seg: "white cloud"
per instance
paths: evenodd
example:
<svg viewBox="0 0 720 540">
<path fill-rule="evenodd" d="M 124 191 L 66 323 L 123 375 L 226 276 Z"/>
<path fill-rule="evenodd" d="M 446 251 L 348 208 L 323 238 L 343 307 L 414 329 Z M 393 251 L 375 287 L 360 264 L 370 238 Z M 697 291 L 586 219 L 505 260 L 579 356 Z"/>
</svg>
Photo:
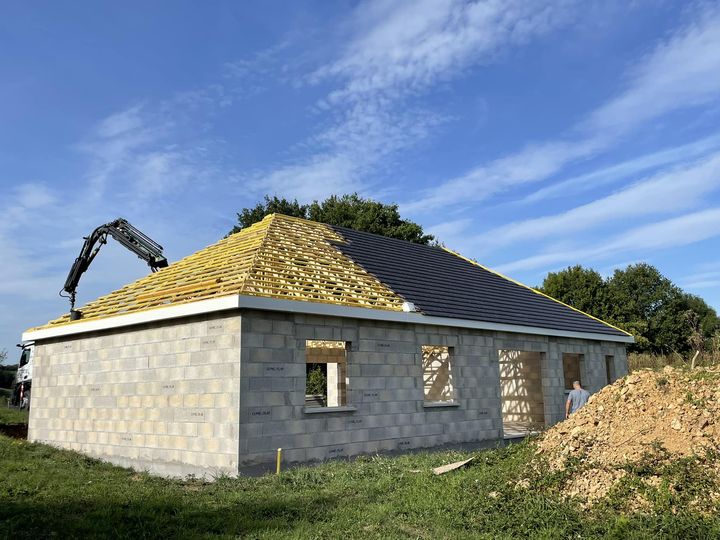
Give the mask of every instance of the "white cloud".
<svg viewBox="0 0 720 540">
<path fill-rule="evenodd" d="M 196 192 L 202 191 L 200 184 L 216 172 L 212 160 L 204 160 L 197 140 L 182 146 L 170 144 L 178 135 L 176 121 L 166 103 L 153 107 L 147 103 L 133 106 L 109 115 L 90 129 L 86 138 L 74 148 L 85 162 L 87 173 L 74 182 L 72 195 L 57 193 L 41 182 L 20 184 L 0 208 L 4 218 L 0 224 L 0 251 L 4 264 L 0 266 L 0 295 L 12 296 L 35 302 L 43 301 L 57 309 L 41 316 L 46 320 L 64 309 L 64 304 L 54 300 L 64 281 L 65 276 L 82 243 L 82 237 L 101 224 L 121 215 L 135 221 L 143 231 L 172 230 L 172 226 L 162 223 L 160 208 L 165 207 L 193 180 Z M 113 263 L 113 250 L 106 247 L 107 255 L 95 260 L 92 275 L 83 280 L 82 292 L 85 298 L 90 298 L 137 277 L 138 266 Z M 174 244 L 194 245 L 192 239 L 182 235 Z"/>
<path fill-rule="evenodd" d="M 677 163 L 702 156 L 720 148 L 720 135 L 714 135 L 688 144 L 666 149 L 599 169 L 555 183 L 534 192 L 523 198 L 519 203 L 533 203 L 554 198 L 567 197 L 620 181 L 631 176 L 659 167 Z"/>
<path fill-rule="evenodd" d="M 709 263 L 703 263 L 696 266 L 694 272 L 683 277 L 679 281 L 680 285 L 685 289 L 690 290 L 696 290 L 720 287 L 720 263 L 714 262 Z"/>
<path fill-rule="evenodd" d="M 498 271 L 506 273 L 552 266 L 563 264 L 590 261 L 618 255 L 625 252 L 639 253 L 693 244 L 720 235 L 720 208 L 712 208 L 636 228 L 617 236 L 608 242 L 600 243 L 588 248 L 578 246 L 544 253 L 497 266 Z"/>
<path fill-rule="evenodd" d="M 627 91 L 594 112 L 587 121 L 588 130 L 624 132 L 639 124 L 659 117 L 677 108 L 698 106 L 716 99 L 720 91 L 720 8 L 716 5 L 699 10 L 694 21 L 682 29 L 640 61 L 630 75 L 630 82 Z"/>
<path fill-rule="evenodd" d="M 570 161 L 580 159 L 590 155 L 603 145 L 600 140 L 587 140 L 582 143 L 556 142 L 530 146 L 515 155 L 498 159 L 487 164 L 473 169 L 464 175 L 446 181 L 435 187 L 425 191 L 422 198 L 402 204 L 402 209 L 407 212 L 418 212 L 453 204 L 462 204 L 481 201 L 512 186 L 542 180 L 556 173 Z"/>
<path fill-rule="evenodd" d="M 294 162 L 279 165 L 275 170 L 259 174 L 251 183 L 254 189 L 298 196 L 305 193 L 328 194 L 334 189 L 345 191 L 363 188 L 363 176 L 379 167 L 397 152 L 414 144 L 429 134 L 429 128 L 443 121 L 442 117 L 424 110 L 398 111 L 407 105 L 405 98 L 410 94 L 415 94 L 438 82 L 455 76 L 474 63 L 491 61 L 501 52 L 526 42 L 568 21 L 572 11 L 567 8 L 575 1 L 551 2 L 533 2 L 492 0 L 472 3 L 456 0 L 441 2 L 430 0 L 409 3 L 380 0 L 361 4 L 344 28 L 351 37 L 337 60 L 315 71 L 309 78 L 311 83 L 328 82 L 335 85 L 318 107 L 335 115 L 331 126 L 313 138 L 320 146 L 312 155 Z M 335 172 L 344 175 L 324 187 L 329 175 Z"/>
<path fill-rule="evenodd" d="M 695 281 L 690 282 L 683 284 L 682 288 L 691 291 L 705 289 L 712 289 L 720 287 L 720 275 L 718 278 L 713 280 Z"/>
<path fill-rule="evenodd" d="M 445 238 L 451 237 L 455 237 L 466 230 L 469 225 L 471 224 L 472 220 L 468 218 L 448 221 L 434 225 L 428 228 L 428 232 L 436 237 L 437 240 L 441 241 Z"/>
<path fill-rule="evenodd" d="M 594 111 L 576 127 L 573 137 L 532 146 L 518 153 L 474 168 L 461 176 L 447 180 L 426 191 L 421 198 L 402 206 L 409 211 L 418 211 L 437 206 L 484 200 L 490 196 L 513 186 L 541 181 L 554 175 L 570 163 L 593 156 L 611 146 L 638 126 L 677 110 L 709 103 L 720 96 L 720 5 L 699 10 L 695 21 L 678 31 L 668 40 L 659 44 L 630 71 L 626 89 L 616 97 Z"/>
<path fill-rule="evenodd" d="M 13 320 L 0 328 L 0 348 L 16 341 L 23 329 L 55 317 L 67 309 L 67 301 L 57 296 L 72 262 L 79 252 L 83 237 L 99 225 L 119 216 L 125 217 L 164 246 L 171 261 L 216 240 L 231 227 L 232 213 L 218 217 L 219 209 L 214 203 L 235 175 L 233 169 L 222 162 L 217 141 L 205 139 L 205 131 L 218 111 L 254 91 L 260 83 L 259 76 L 240 80 L 239 73 L 228 73 L 227 77 L 222 82 L 175 93 L 160 101 L 145 100 L 109 114 L 87 129 L 87 135 L 69 150 L 65 161 L 85 173 L 68 181 L 63 193 L 54 191 L 41 182 L 22 183 L 0 200 L 0 253 L 3 263 L 0 267 L 0 303 L 13 305 Z M 111 240 L 103 249 L 81 281 L 78 304 L 108 292 L 146 273 L 147 267 Z"/>
<path fill-rule="evenodd" d="M 322 198 L 329 194 L 359 191 L 363 188 L 357 174 L 357 167 L 353 160 L 341 155 L 328 155 L 316 155 L 311 159 L 301 164 L 294 164 L 281 167 L 264 176 L 260 181 L 255 180 L 255 187 L 275 195 L 307 201 Z"/>
<path fill-rule="evenodd" d="M 550 2 L 546 1 L 527 2 L 515 0 L 492 0 L 480 2 L 420 0 L 415 2 L 378 1 L 362 4 L 356 12 L 352 39 L 339 60 L 315 72 L 315 80 L 331 76 L 341 77 L 347 81 L 342 88 L 331 93 L 329 100 L 336 103 L 349 98 L 356 99 L 380 93 L 393 95 L 422 88 L 452 75 L 474 63 L 490 59 L 505 47 L 522 44 L 570 20 L 573 1 Z"/>
<path fill-rule="evenodd" d="M 53 245 L 42 245 L 44 240 L 40 237 L 40 245 L 18 241 L 19 238 L 23 238 L 27 231 L 36 227 L 51 227 L 52 221 L 48 219 L 48 215 L 57 204 L 57 197 L 46 185 L 39 183 L 25 183 L 17 186 L 11 196 L 4 201 L 5 205 L 0 211 L 4 218 L 0 223 L 0 251 L 3 263 L 0 267 L 0 294 L 13 295 L 34 299 L 40 299 L 56 292 L 61 287 L 46 274 L 53 263 L 52 251 Z M 38 256 L 38 252 L 49 252 L 47 257 Z M 52 237 L 52 232 L 46 236 Z"/>
<path fill-rule="evenodd" d="M 483 241 L 494 247 L 565 234 L 570 230 L 574 233 L 612 222 L 631 218 L 636 220 L 643 216 L 675 212 L 687 209 L 697 205 L 710 193 L 720 189 L 720 153 L 716 153 L 709 158 L 668 172 L 664 172 L 639 182 L 613 194 L 559 214 L 521 221 L 502 226 L 483 234 Z"/>
<path fill-rule="evenodd" d="M 144 155 L 148 147 L 156 146 L 168 130 L 168 122 L 159 117 L 150 119 L 143 105 L 136 105 L 111 115 L 99 122 L 97 126 L 84 141 L 77 145 L 77 149 L 90 158 L 90 166 L 87 177 L 88 184 L 86 196 L 91 200 L 97 202 L 105 196 L 109 179 L 115 180 L 113 187 L 119 191 L 126 187 L 127 178 L 122 174 L 137 162 L 138 157 Z"/>
<path fill-rule="evenodd" d="M 364 180 L 365 175 L 376 168 L 396 152 L 411 145 L 416 141 L 425 137 L 431 128 L 441 123 L 444 118 L 427 111 L 407 111 L 401 114 L 394 114 L 374 103 L 356 103 L 341 115 L 342 119 L 310 140 L 307 145 L 317 150 L 302 161 L 278 166 L 272 171 L 257 175 L 250 179 L 250 185 L 257 191 L 309 200 L 339 193 L 362 192 L 368 187 Z"/>
<path fill-rule="evenodd" d="M 110 115 L 99 123 L 76 148 L 90 161 L 82 197 L 87 203 L 97 205 L 108 200 L 122 200 L 124 205 L 136 208 L 151 204 L 161 198 L 171 198 L 179 195 L 190 181 L 199 187 L 215 174 L 217 168 L 200 133 L 185 143 L 178 143 L 185 128 L 193 119 L 186 116 L 189 112 L 186 94 L 182 93 L 167 101 L 161 102 L 154 106 L 148 104 L 136 105 Z M 219 104 L 214 100 L 207 106 L 210 111 Z M 192 106 L 201 107 L 199 101 Z M 228 170 L 227 177 L 232 176 Z"/>
<path fill-rule="evenodd" d="M 134 131 L 142 127 L 143 123 L 141 117 L 142 105 L 139 104 L 110 115 L 100 122 L 96 130 L 98 136 L 102 138 L 113 138 L 130 131 Z"/>
</svg>

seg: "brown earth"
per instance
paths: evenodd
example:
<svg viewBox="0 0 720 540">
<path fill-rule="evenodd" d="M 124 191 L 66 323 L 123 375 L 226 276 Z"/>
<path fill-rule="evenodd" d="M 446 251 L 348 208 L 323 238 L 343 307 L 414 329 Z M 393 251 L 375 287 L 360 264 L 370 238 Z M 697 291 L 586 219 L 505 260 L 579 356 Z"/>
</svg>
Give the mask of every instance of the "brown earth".
<svg viewBox="0 0 720 540">
<path fill-rule="evenodd" d="M 720 418 L 716 418 L 720 401 L 720 368 L 703 368 L 692 371 L 667 367 L 661 371 L 647 370 L 637 371 L 594 394 L 585 406 L 567 420 L 556 425 L 544 433 L 538 441 L 538 454 L 547 457 L 551 470 L 562 470 L 580 463 L 577 474 L 572 474 L 565 487 L 566 496 L 581 496 L 589 504 L 606 495 L 613 486 L 627 474 L 627 466 L 640 463 L 650 455 L 666 463 L 678 457 L 707 456 L 708 452 L 720 449 Z M 716 460 L 703 460 L 710 474 L 718 476 Z M 642 481 L 652 484 L 659 484 L 659 477 L 651 475 Z"/>
<path fill-rule="evenodd" d="M 6 424 L 4 425 L 0 424 L 0 434 L 5 435 L 9 437 L 23 439 L 27 439 L 28 429 L 27 424 Z"/>
</svg>

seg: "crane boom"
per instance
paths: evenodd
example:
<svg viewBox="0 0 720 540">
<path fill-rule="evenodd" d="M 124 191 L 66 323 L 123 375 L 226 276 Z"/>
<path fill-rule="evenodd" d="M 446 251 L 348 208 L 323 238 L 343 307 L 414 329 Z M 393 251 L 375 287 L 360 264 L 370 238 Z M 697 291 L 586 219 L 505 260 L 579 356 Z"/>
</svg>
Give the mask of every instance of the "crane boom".
<svg viewBox="0 0 720 540">
<path fill-rule="evenodd" d="M 153 272 L 168 266 L 168 261 L 163 255 L 163 247 L 140 231 L 123 218 L 119 218 L 113 221 L 97 227 L 90 235 L 84 238 L 85 242 L 78 256 L 72 266 L 64 284 L 63 291 L 69 294 L 71 306 L 70 315 L 73 320 L 81 318 L 81 313 L 74 309 L 77 289 L 81 276 L 88 268 L 98 253 L 102 245 L 107 243 L 107 238 L 109 234 L 122 245 L 147 263 Z"/>
</svg>

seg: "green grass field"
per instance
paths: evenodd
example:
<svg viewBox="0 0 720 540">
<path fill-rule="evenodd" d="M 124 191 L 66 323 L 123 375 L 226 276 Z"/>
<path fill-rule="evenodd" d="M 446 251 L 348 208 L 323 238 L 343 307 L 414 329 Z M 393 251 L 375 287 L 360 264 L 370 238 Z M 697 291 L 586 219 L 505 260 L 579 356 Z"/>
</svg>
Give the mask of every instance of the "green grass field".
<svg viewBox="0 0 720 540">
<path fill-rule="evenodd" d="M 541 470 L 531 476 L 528 485 L 518 488 L 518 480 L 527 478 L 526 465 L 535 457 L 532 441 L 506 448 L 481 452 L 472 466 L 437 477 L 430 468 L 467 457 L 466 453 L 444 452 L 330 462 L 319 466 L 293 469 L 276 476 L 237 479 L 221 478 L 214 482 L 166 480 L 105 464 L 78 454 L 0 436 L 0 536 L 10 538 L 64 537 L 179 538 L 225 537 L 272 538 L 577 538 L 719 538 L 720 524 L 717 512 L 702 515 L 688 511 L 682 493 L 660 486 L 651 506 L 640 513 L 628 513 L 625 504 L 643 467 L 628 475 L 628 482 L 604 503 L 585 511 L 576 500 L 564 501 L 558 489 L 566 474 L 582 474 L 578 471 L 549 475 Z M 661 473 L 673 482 L 683 481 L 686 490 L 702 489 L 706 479 L 693 476 L 693 463 L 686 460 Z"/>
</svg>

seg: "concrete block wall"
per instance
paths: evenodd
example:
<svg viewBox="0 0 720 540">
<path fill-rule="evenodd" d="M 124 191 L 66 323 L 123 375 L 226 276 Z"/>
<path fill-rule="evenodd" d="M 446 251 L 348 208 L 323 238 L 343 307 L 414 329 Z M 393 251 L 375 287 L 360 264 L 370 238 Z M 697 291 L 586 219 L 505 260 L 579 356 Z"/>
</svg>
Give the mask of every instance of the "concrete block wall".
<svg viewBox="0 0 720 540">
<path fill-rule="evenodd" d="M 401 450 L 501 438 L 502 432 L 499 350 L 508 349 L 542 353 L 540 365 L 545 421 L 549 425 L 563 418 L 565 397 L 562 364 L 562 352 L 578 352 L 585 357 L 583 379 L 591 392 L 605 385 L 605 354 L 614 354 L 619 376 L 625 373 L 625 347 L 614 343 L 442 327 L 247 310 L 243 312 L 242 323 L 240 430 L 240 466 L 273 461 L 277 448 L 283 448 L 285 459 L 291 463 L 386 451 Z M 347 409 L 311 411 L 304 406 L 306 340 L 335 340 L 349 342 L 347 357 L 348 391 Z M 452 347 L 452 369 L 455 400 L 452 406 L 428 407 L 424 400 L 421 345 L 438 345 Z"/>
<path fill-rule="evenodd" d="M 591 393 L 606 384 L 605 356 L 613 356 L 617 378 L 627 373 L 627 361 L 623 344 L 520 334 L 248 310 L 238 313 L 190 318 L 36 342 L 29 439 L 79 451 L 125 466 L 166 475 L 236 474 L 240 466 L 271 462 L 278 447 L 283 447 L 286 462 L 302 462 L 368 453 L 438 446 L 444 444 L 496 439 L 502 436 L 499 350 L 515 350 L 542 353 L 540 364 L 545 420 L 549 425 L 563 418 L 565 394 L 561 355 L 566 352 L 584 354 L 582 378 Z M 334 340 L 347 342 L 347 408 L 314 412 L 305 408 L 306 340 Z M 431 407 L 424 399 L 422 345 L 450 346 L 454 403 Z"/>
<path fill-rule="evenodd" d="M 580 339 L 558 338 L 550 337 L 547 344 L 547 355 L 546 378 L 543 388 L 546 404 L 546 424 L 551 425 L 564 419 L 565 402 L 569 391 L 565 388 L 562 357 L 564 353 L 573 353 L 583 355 L 580 367 L 582 384 L 591 394 L 596 392 L 610 382 L 606 378 L 605 356 L 610 355 L 614 357 L 617 376 L 621 377 L 627 374 L 627 361 L 625 345 L 612 342 L 589 341 Z"/>
<path fill-rule="evenodd" d="M 433 327 L 283 313 L 247 311 L 242 316 L 240 464 L 262 463 L 273 460 L 277 447 L 282 447 L 287 461 L 298 462 L 377 452 L 427 447 L 451 443 L 499 438 L 501 431 L 497 364 L 491 361 L 491 337 L 447 327 Z M 347 342 L 348 404 L 352 409 L 339 412 L 312 412 L 304 407 L 306 340 L 335 340 Z M 421 345 L 437 345 L 453 347 L 452 368 L 455 400 L 452 406 L 425 407 L 422 371 Z"/>
<path fill-rule="evenodd" d="M 167 321 L 136 327 L 75 336 L 36 343 L 29 431 L 28 439 L 78 451 L 118 464 L 165 475 L 182 475 L 193 474 L 209 476 L 219 473 L 236 474 L 238 465 L 240 364 L 240 317 L 235 314 Z"/>
</svg>

